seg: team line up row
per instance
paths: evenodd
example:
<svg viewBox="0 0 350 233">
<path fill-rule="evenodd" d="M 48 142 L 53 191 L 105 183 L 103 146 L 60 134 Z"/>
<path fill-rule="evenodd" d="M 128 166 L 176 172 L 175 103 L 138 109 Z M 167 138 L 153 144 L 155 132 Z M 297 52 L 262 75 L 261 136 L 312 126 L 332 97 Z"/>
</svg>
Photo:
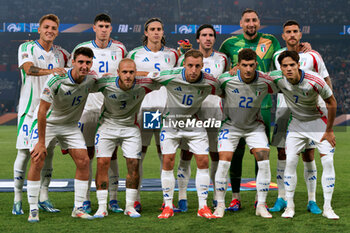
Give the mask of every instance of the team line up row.
<svg viewBox="0 0 350 233">
<path fill-rule="evenodd" d="M 202 25 L 196 33 L 200 52 L 193 50 L 185 54 L 180 62 L 185 68 L 169 69 L 176 64 L 177 53 L 164 46 L 163 27 L 161 19 L 153 18 L 146 22 L 144 46 L 136 49 L 127 55 L 131 58 L 120 61 L 126 54 L 120 49 L 112 51 L 115 44 L 120 47 L 120 43 L 110 40 L 111 21 L 108 15 L 102 14 L 96 17 L 94 25 L 96 39 L 79 45 L 74 51 L 74 58 L 70 61 L 73 68 L 67 72 L 58 66 L 67 58 L 59 47 L 53 46 L 58 24 L 57 17 L 48 14 L 40 20 L 40 40 L 23 44 L 19 48 L 19 66 L 22 70 L 22 84 L 19 115 L 18 153 L 15 165 L 15 188 L 14 214 L 22 214 L 21 189 L 25 172 L 23 165 L 31 157 L 32 163 L 28 176 L 28 199 L 31 209 L 28 221 L 33 222 L 39 221 L 38 207 L 51 212 L 57 211 L 48 200 L 47 188 L 40 181 L 40 174 L 52 172 L 52 144 L 57 138 L 61 146 L 69 151 L 77 165 L 75 184 L 75 206 L 72 217 L 91 218 L 89 187 L 89 164 L 96 150 L 98 165 L 96 179 L 99 208 L 94 217 L 103 217 L 107 215 L 107 204 L 108 188 L 110 196 L 109 209 L 115 212 L 124 211 L 118 206 L 116 185 L 118 178 L 114 149 L 120 144 L 128 163 L 126 214 L 132 217 L 140 217 L 140 179 L 142 175 L 142 162 L 147 150 L 147 133 L 140 133 L 136 127 L 125 129 L 131 122 L 135 126 L 135 115 L 139 109 L 144 95 L 142 109 L 166 108 L 162 111 L 164 115 L 193 115 L 207 102 L 208 106 L 220 106 L 220 97 L 209 96 L 208 101 L 204 101 L 209 94 L 220 94 L 223 87 L 225 94 L 224 114 L 226 118 L 220 132 L 216 150 L 209 149 L 207 135 L 204 129 L 195 131 L 178 129 L 172 130 L 163 128 L 160 135 L 160 144 L 157 148 L 162 164 L 162 183 L 165 206 L 159 218 L 168 218 L 173 215 L 172 200 L 175 181 L 173 174 L 175 151 L 181 138 L 186 138 L 190 153 L 184 153 L 179 165 L 184 167 L 182 186 L 186 187 L 188 180 L 188 165 L 193 152 L 197 162 L 197 189 L 199 200 L 198 215 L 207 218 L 223 217 L 225 206 L 220 192 L 225 190 L 225 182 L 230 162 L 239 157 L 236 148 L 240 138 L 244 138 L 258 162 L 257 186 L 258 196 L 256 214 L 268 218 L 273 217 L 266 209 L 265 204 L 269 181 L 271 177 L 268 159 L 268 141 L 265 132 L 270 127 L 265 127 L 258 122 L 270 122 L 260 118 L 260 107 L 263 114 L 271 106 L 267 93 L 272 92 L 277 83 L 294 83 L 291 88 L 304 85 L 299 94 L 285 99 L 293 114 L 296 129 L 290 130 L 288 136 L 306 127 L 297 128 L 306 120 L 311 122 L 322 118 L 316 100 L 318 95 L 322 96 L 330 107 L 327 124 L 317 124 L 320 128 L 307 127 L 310 132 L 318 131 L 317 135 L 301 135 L 311 140 L 305 140 L 292 150 L 286 146 L 287 159 L 281 160 L 285 165 L 287 174 L 281 176 L 285 178 L 286 190 L 279 183 L 279 197 L 273 209 L 279 211 L 287 207 L 282 217 L 294 217 L 293 197 L 296 181 L 294 165 L 301 150 L 305 148 L 313 156 L 313 149 L 322 139 L 322 164 L 328 168 L 322 176 L 325 200 L 323 215 L 328 218 L 335 219 L 339 218 L 332 209 L 330 203 L 334 187 L 333 148 L 335 144 L 334 135 L 331 131 L 335 113 L 332 109 L 336 104 L 330 88 L 326 83 L 329 77 L 322 74 L 306 72 L 299 70 L 299 63 L 303 65 L 301 54 L 285 52 L 275 53 L 276 62 L 285 53 L 289 71 L 270 73 L 281 78 L 273 78 L 255 70 L 269 71 L 275 51 L 280 48 L 277 40 L 272 36 L 257 32 L 260 25 L 257 13 L 253 10 L 246 10 L 242 15 L 241 24 L 244 34 L 227 39 L 219 49 L 230 57 L 235 75 L 226 73 L 216 80 L 214 71 L 219 68 L 223 74 L 227 61 L 225 55 L 213 51 L 216 33 L 212 25 Z M 289 21 L 284 26 L 284 34 L 288 50 L 292 50 L 289 46 L 294 44 L 294 51 L 300 49 L 301 32 L 297 22 Z M 216 187 L 214 199 L 217 205 L 214 215 L 206 205 L 209 184 L 208 150 L 212 159 L 211 175 Z M 40 101 L 37 117 L 37 129 L 31 130 L 38 133 L 37 143 L 29 143 L 29 132 L 23 129 L 33 122 L 34 110 Z M 186 189 L 179 190 L 179 211 L 187 211 Z M 240 194 L 233 189 L 233 199 L 228 209 L 240 210 Z M 321 211 L 309 195 L 309 207 L 313 213 Z M 96 125 L 103 101 L 103 116 L 98 131 L 95 136 Z M 84 136 L 74 131 L 84 108 L 84 113 L 80 120 Z M 97 89 L 104 95 L 90 94 L 86 102 L 87 93 Z M 86 78 L 90 70 L 101 78 Z M 112 64 L 117 64 L 113 72 L 117 77 L 109 76 Z M 65 75 L 44 78 L 49 73 L 60 73 Z M 151 72 L 147 78 L 136 78 L 136 69 L 141 76 Z M 316 54 L 322 63 L 318 53 L 310 50 L 302 54 Z M 161 67 L 169 62 L 175 60 L 170 67 Z M 294 136 L 290 140 L 300 140 L 300 134 Z M 50 59 L 57 64 L 42 64 Z M 160 84 L 165 87 L 145 95 L 152 90 L 158 89 Z M 239 118 L 233 109 L 240 109 Z M 244 43 L 238 50 L 237 42 Z M 254 48 L 252 52 L 243 47 Z M 18 160 L 23 163 L 16 167 Z M 107 57 L 115 61 L 109 63 Z M 142 135 L 142 143 L 137 143 Z M 91 47 L 91 53 L 85 47 Z M 69 116 L 73 121 L 66 121 Z M 170 112 L 174 109 L 181 112 Z M 71 109 L 77 109 L 78 114 Z M 73 123 L 63 127 L 68 122 Z M 156 58 L 159 62 L 153 63 Z"/>
</svg>

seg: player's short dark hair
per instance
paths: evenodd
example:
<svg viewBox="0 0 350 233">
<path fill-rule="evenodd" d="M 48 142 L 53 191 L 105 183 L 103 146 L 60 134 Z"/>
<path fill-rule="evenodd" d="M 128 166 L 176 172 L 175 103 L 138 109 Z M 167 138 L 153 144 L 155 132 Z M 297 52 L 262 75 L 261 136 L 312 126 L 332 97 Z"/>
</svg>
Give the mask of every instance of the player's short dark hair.
<svg viewBox="0 0 350 233">
<path fill-rule="evenodd" d="M 203 57 L 203 53 L 196 49 L 192 49 L 188 51 L 187 51 L 184 56 L 184 60 L 185 62 L 186 58 L 191 57 L 197 58 L 200 57 L 203 59 L 204 55 Z"/>
<path fill-rule="evenodd" d="M 291 59 L 297 63 L 299 62 L 299 58 L 300 58 L 298 54 L 298 52 L 294 51 L 289 51 L 287 50 L 283 52 L 279 55 L 278 60 L 279 64 L 282 65 L 282 62 L 284 58 L 288 57 L 293 58 Z"/>
<path fill-rule="evenodd" d="M 81 47 L 76 50 L 75 51 L 73 56 L 73 60 L 75 60 L 78 55 L 82 55 L 86 56 L 90 58 L 93 58 L 94 57 L 94 53 L 93 53 L 92 49 L 91 49 L 87 47 Z"/>
<path fill-rule="evenodd" d="M 246 8 L 242 13 L 241 17 L 242 15 L 242 18 L 244 14 L 249 13 L 255 13 L 259 19 L 259 16 L 257 12 L 257 11 L 254 10 L 250 8 Z"/>
<path fill-rule="evenodd" d="M 94 20 L 94 25 L 99 21 L 110 23 L 112 22 L 111 17 L 108 15 L 104 13 L 103 13 L 96 15 L 96 16 Z"/>
<path fill-rule="evenodd" d="M 249 48 L 244 48 L 246 49 L 243 49 L 239 52 L 238 57 L 238 63 L 239 63 L 243 60 L 248 61 L 252 60 L 256 61 L 257 60 L 257 56 L 255 51 Z"/>
<path fill-rule="evenodd" d="M 59 17 L 54 14 L 49 14 L 42 16 L 39 21 L 39 26 L 41 26 L 44 20 L 50 20 L 54 22 L 59 26 L 60 22 Z"/>
<path fill-rule="evenodd" d="M 284 28 L 287 26 L 297 25 L 300 30 L 300 26 L 299 23 L 295 20 L 290 20 L 286 21 L 283 25 L 283 29 Z"/>
<path fill-rule="evenodd" d="M 212 29 L 214 33 L 214 37 L 216 38 L 216 31 L 212 25 L 208 24 L 204 24 L 202 25 L 197 29 L 196 34 L 196 39 L 199 39 L 200 35 L 200 32 L 204 29 L 208 28 Z"/>
<path fill-rule="evenodd" d="M 156 17 L 152 18 L 151 18 L 146 21 L 144 25 L 144 31 L 147 31 L 148 29 L 149 24 L 153 23 L 154 22 L 159 22 L 162 26 L 163 31 L 164 29 L 164 25 L 161 19 Z M 148 39 L 148 37 L 144 35 L 143 36 L 143 45 L 147 45 Z M 164 46 L 166 44 L 165 39 L 164 33 L 161 40 L 161 44 Z"/>
</svg>

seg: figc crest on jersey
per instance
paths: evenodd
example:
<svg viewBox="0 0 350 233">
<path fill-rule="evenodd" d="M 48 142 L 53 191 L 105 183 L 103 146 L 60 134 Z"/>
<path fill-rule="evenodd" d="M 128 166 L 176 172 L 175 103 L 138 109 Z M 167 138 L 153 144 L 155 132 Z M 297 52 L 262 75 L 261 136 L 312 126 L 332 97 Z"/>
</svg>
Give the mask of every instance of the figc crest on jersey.
<svg viewBox="0 0 350 233">
<path fill-rule="evenodd" d="M 167 63 L 171 62 L 170 61 L 170 56 L 167 54 L 164 55 L 165 61 Z"/>
<path fill-rule="evenodd" d="M 116 51 L 111 51 L 111 57 L 113 61 L 117 60 L 117 56 Z"/>
</svg>

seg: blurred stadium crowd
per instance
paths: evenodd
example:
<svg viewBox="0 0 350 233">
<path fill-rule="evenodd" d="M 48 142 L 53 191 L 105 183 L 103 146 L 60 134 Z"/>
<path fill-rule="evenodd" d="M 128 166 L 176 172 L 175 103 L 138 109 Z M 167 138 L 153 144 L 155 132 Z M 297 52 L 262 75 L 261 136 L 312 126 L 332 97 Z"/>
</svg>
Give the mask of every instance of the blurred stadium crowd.
<svg viewBox="0 0 350 233">
<path fill-rule="evenodd" d="M 186 0 L 132 0 L 128 1 L 116 0 L 112 2 L 92 0 L 79 1 L 59 0 L 52 0 L 49 5 L 46 1 L 27 0 L 25 5 L 22 0 L 0 0 L 1 4 L 0 13 L 0 23 L 7 22 L 23 22 L 28 23 L 37 22 L 40 16 L 47 13 L 53 13 L 60 17 L 61 23 L 90 23 L 97 13 L 105 12 L 112 16 L 113 23 L 143 24 L 149 17 L 161 17 L 166 24 L 200 24 L 205 23 L 238 25 L 241 17 L 241 12 L 247 7 L 256 9 L 260 15 L 261 24 L 272 25 L 282 25 L 287 19 L 295 19 L 303 25 L 350 25 L 350 14 L 344 9 L 350 9 L 350 0 L 321 1 L 311 0 L 303 1 L 273 0 L 262 0 L 258 1 L 250 0 L 243 1 L 237 0 L 219 0 L 215 1 L 209 0 L 198 1 Z M 331 36 L 309 35 L 303 40 L 310 42 L 313 48 L 322 55 L 333 82 L 334 93 L 338 103 L 337 115 L 350 113 L 350 42 L 344 38 L 338 41 L 341 36 L 337 35 Z M 20 87 L 20 77 L 19 72 L 14 83 L 3 78 L 1 74 L 18 72 L 17 63 L 17 50 L 19 44 L 28 39 L 36 39 L 38 35 L 25 33 L 0 33 L 0 42 L 4 45 L 11 45 L 2 47 L 0 55 L 0 94 L 1 114 L 5 111 L 15 111 L 17 101 L 1 100 L 1 92 L 13 85 Z M 55 42 L 70 52 L 78 43 L 94 38 L 92 33 L 75 33 L 71 34 L 60 35 Z M 141 33 L 122 35 L 112 34 L 114 38 L 123 42 L 129 51 L 134 48 L 141 45 Z M 177 39 L 189 38 L 196 48 L 195 35 L 167 35 L 167 46 L 175 48 Z M 219 49 L 220 44 L 230 35 L 218 35 L 215 49 Z M 284 43 L 280 35 L 274 35 L 279 39 L 282 48 Z M 37 9 L 43 9 L 39 15 Z M 72 39 L 67 39 L 71 35 Z"/>
<path fill-rule="evenodd" d="M 2 0 L 3 4 L 0 10 L 0 21 L 14 22 L 27 21 L 36 22 L 38 19 L 38 9 L 44 9 L 48 12 L 53 12 L 60 17 L 61 21 L 68 23 L 90 23 L 93 15 L 97 12 L 106 12 L 121 23 L 144 23 L 148 18 L 156 16 L 161 18 L 168 23 L 172 23 L 185 22 L 189 24 L 200 24 L 204 22 L 215 24 L 232 24 L 232 22 L 238 22 L 241 16 L 241 12 L 247 7 L 257 9 L 260 15 L 262 23 L 278 23 L 283 22 L 289 19 L 294 19 L 305 24 L 350 24 L 350 17 L 348 13 L 345 9 L 349 9 L 350 5 L 350 0 L 319 1 L 315 0 L 300 1 L 280 0 L 262 0 L 258 1 L 252 0 L 219 0 L 215 1 L 209 0 L 196 1 L 188 0 L 135 0 L 127 1 L 123 0 L 105 1 L 89 0 L 81 1 L 59 0 L 52 0 L 49 5 L 46 1 L 27 0 L 25 5 L 22 0 L 18 0 L 6 1 Z M 12 14 L 13 10 L 17 14 Z"/>
</svg>

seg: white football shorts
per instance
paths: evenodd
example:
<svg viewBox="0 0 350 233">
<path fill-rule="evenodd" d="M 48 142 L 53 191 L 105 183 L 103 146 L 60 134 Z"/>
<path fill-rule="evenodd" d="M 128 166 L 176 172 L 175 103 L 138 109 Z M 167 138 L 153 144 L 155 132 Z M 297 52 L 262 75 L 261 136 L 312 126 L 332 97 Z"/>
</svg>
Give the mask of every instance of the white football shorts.
<svg viewBox="0 0 350 233">
<path fill-rule="evenodd" d="M 240 139 L 243 138 L 245 139 L 246 143 L 250 149 L 258 148 L 262 148 L 269 149 L 268 139 L 265 132 L 265 127 L 263 123 L 259 123 L 257 127 L 250 130 L 245 129 L 241 129 L 225 124 L 221 128 L 218 139 L 218 152 L 225 151 L 230 151 L 234 152 L 236 149 Z"/>
<path fill-rule="evenodd" d="M 208 139 L 206 129 L 202 128 L 194 130 L 179 129 L 167 128 L 162 128 L 160 136 L 160 143 L 162 154 L 172 154 L 176 153 L 176 149 L 178 148 L 181 141 L 183 139 L 188 143 L 189 151 L 195 154 L 199 155 L 208 154 L 209 150 Z"/>
<path fill-rule="evenodd" d="M 123 152 L 123 156 L 126 158 L 141 159 L 141 137 L 140 130 L 137 126 L 133 127 L 117 128 L 115 126 L 105 123 L 100 126 L 96 134 L 96 142 L 95 147 L 96 157 L 111 157 L 116 147 L 120 145 Z"/>
<path fill-rule="evenodd" d="M 305 147 L 309 148 L 307 145 L 309 144 L 311 139 L 313 141 L 320 154 L 334 154 L 335 149 L 331 145 L 327 140 L 320 142 L 321 139 L 326 129 L 326 123 L 324 118 L 319 118 L 315 120 L 309 121 L 300 121 L 294 117 L 288 127 L 287 139 L 286 140 L 286 152 L 287 156 L 290 154 L 296 155 L 300 153 Z"/>
</svg>

